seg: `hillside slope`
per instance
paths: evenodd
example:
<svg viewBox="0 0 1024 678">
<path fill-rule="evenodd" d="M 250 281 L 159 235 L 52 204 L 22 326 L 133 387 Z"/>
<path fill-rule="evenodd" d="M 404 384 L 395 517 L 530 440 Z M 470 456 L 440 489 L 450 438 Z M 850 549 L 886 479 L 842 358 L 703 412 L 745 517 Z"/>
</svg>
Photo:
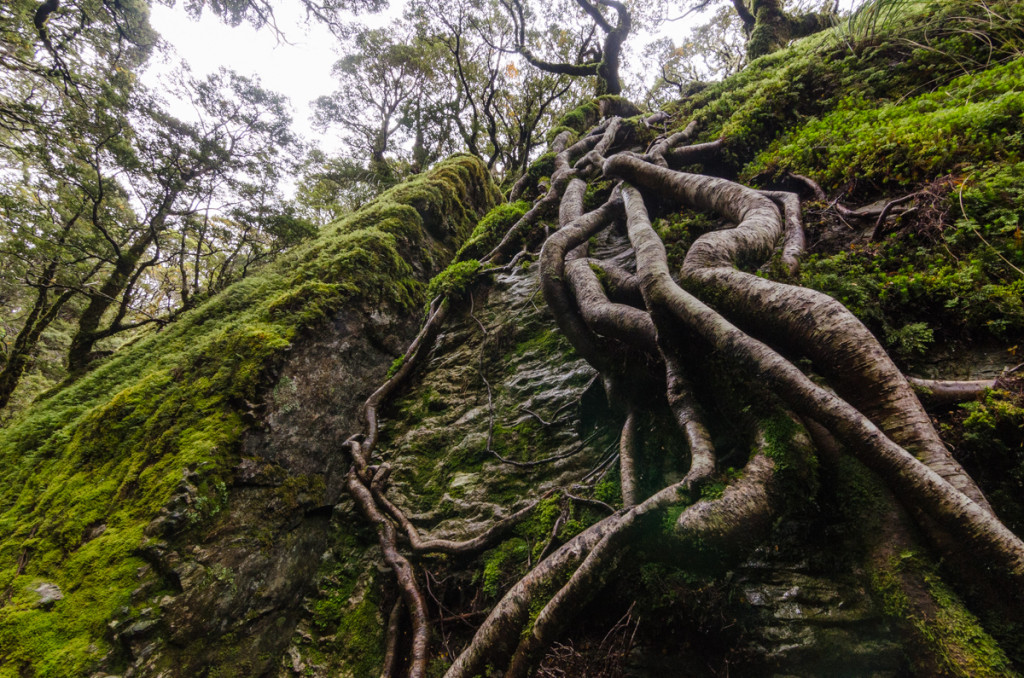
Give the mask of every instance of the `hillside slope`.
<svg viewBox="0 0 1024 678">
<path fill-rule="evenodd" d="M 905 374 L 936 379 L 986 379 L 988 387 L 957 398 L 923 398 L 928 420 L 1013 534 L 1024 535 L 1024 385 L 1015 373 L 1024 323 L 1024 131 L 1024 7 L 995 1 L 902 3 L 901 13 L 839 27 L 751 63 L 743 72 L 673 104 L 665 130 L 613 116 L 622 103 L 610 97 L 572 112 L 552 134 L 553 150 L 534 163 L 519 202 L 502 204 L 478 161 L 459 156 L 327 230 L 319 239 L 42 400 L 0 433 L 0 586 L 0 675 L 377 675 L 390 660 L 397 675 L 416 669 L 415 622 L 382 552 L 387 530 L 352 496 L 362 482 L 384 512 L 386 498 L 425 539 L 459 541 L 487 535 L 465 550 L 397 547 L 408 556 L 429 617 L 426 675 L 646 676 L 791 675 L 1015 675 L 1024 668 L 1024 609 L 1004 582 L 1018 574 L 957 543 L 916 498 L 860 462 L 850 438 L 836 440 L 780 396 L 767 371 L 750 375 L 743 360 L 679 324 L 676 363 L 687 362 L 717 460 L 701 482 L 629 522 L 639 506 L 688 478 L 700 439 L 679 430 L 679 400 L 665 397 L 665 326 L 653 356 L 625 342 L 608 358 L 565 331 L 564 309 L 551 310 L 546 264 L 527 255 L 503 265 L 522 244 L 532 251 L 560 223 L 548 195 L 570 191 L 558 153 L 588 143 L 622 159 L 695 122 L 700 149 L 674 155 L 683 169 L 801 197 L 808 252 L 795 272 L 779 250 L 767 261 L 740 262 L 754 277 L 827 292 L 860 318 Z M 360 428 L 358 405 L 391 373 L 421 319 L 427 281 L 467 239 L 457 262 L 434 281 L 448 315 L 432 346 L 385 409 L 368 471 L 343 446 Z M 688 291 L 727 311 L 734 301 L 684 277 L 687 256 L 697 239 L 735 225 L 712 209 L 681 208 L 660 193 L 643 201 L 671 268 Z M 641 309 L 634 224 L 613 215 L 611 227 L 584 238 L 602 294 Z M 579 212 L 612 203 L 611 160 L 580 169 Z M 826 383 L 829 368 L 766 331 L 812 384 Z M 595 533 L 633 530 L 601 553 Z M 638 471 L 617 465 L 616 452 L 632 449 Z M 510 227 L 508 256 L 488 257 Z M 592 572 L 582 568 L 591 550 L 604 558 Z M 697 537 L 679 538 L 687 520 L 698 524 Z M 623 365 L 643 375 L 623 387 Z M 752 334 L 768 323 L 735 321 Z M 767 473 L 764 497 L 749 491 Z M 571 605 L 550 605 L 564 591 Z"/>
</svg>

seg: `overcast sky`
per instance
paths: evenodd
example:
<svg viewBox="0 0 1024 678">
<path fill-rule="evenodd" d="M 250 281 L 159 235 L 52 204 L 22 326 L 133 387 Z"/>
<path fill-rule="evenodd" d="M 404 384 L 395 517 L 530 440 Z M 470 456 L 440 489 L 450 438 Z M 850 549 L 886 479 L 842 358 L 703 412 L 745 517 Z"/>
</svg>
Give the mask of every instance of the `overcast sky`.
<svg viewBox="0 0 1024 678">
<path fill-rule="evenodd" d="M 315 22 L 304 24 L 301 14 L 289 14 L 287 7 L 295 8 L 298 3 L 282 3 L 286 8 L 278 12 L 279 24 L 289 41 L 281 43 L 269 29 L 257 30 L 246 24 L 231 28 L 207 11 L 199 21 L 192 20 L 180 5 L 171 8 L 154 2 L 151 12 L 151 24 L 172 47 L 177 56 L 163 62 L 154 59 L 143 78 L 155 85 L 161 76 L 169 72 L 180 58 L 187 61 L 197 76 L 207 75 L 223 65 L 247 76 L 257 75 L 265 88 L 285 95 L 291 100 L 295 131 L 310 139 L 322 136 L 312 130 L 310 101 L 333 91 L 335 85 L 330 68 L 339 56 L 334 51 L 338 41 L 326 28 Z M 322 138 L 320 146 L 334 150 L 338 145 L 328 138 Z M 188 110 L 174 110 L 177 115 L 189 117 Z"/>
<path fill-rule="evenodd" d="M 289 42 L 280 42 L 270 29 L 255 30 L 247 24 L 231 28 L 207 11 L 199 21 L 192 20 L 180 5 L 169 7 L 154 2 L 151 12 L 151 24 L 178 56 L 166 61 L 154 60 L 142 78 L 156 86 L 160 77 L 170 71 L 180 58 L 188 61 L 196 75 L 205 75 L 224 65 L 243 75 L 258 75 L 265 88 L 284 94 L 291 100 L 296 132 L 316 141 L 326 150 L 339 150 L 339 145 L 331 136 L 313 132 L 311 125 L 311 100 L 335 90 L 330 68 L 340 55 L 336 51 L 338 40 L 323 26 L 315 22 L 306 23 L 298 2 L 278 3 L 282 8 L 277 13 L 278 23 Z M 402 0 L 392 0 L 391 9 L 376 15 L 358 15 L 359 22 L 373 26 L 385 25 L 401 15 Z M 651 36 L 631 36 L 630 45 L 638 50 Z M 666 25 L 674 32 L 685 30 L 685 21 Z M 189 110 L 170 104 L 175 113 L 189 118 Z"/>
<path fill-rule="evenodd" d="M 178 55 L 163 62 L 155 58 L 142 78 L 156 86 L 162 74 L 168 73 L 180 58 L 190 63 L 195 74 L 201 76 L 225 66 L 247 76 L 257 75 L 266 88 L 283 94 L 291 100 L 295 131 L 308 139 L 314 139 L 326 151 L 341 150 L 336 135 L 313 132 L 311 125 L 311 100 L 335 90 L 330 68 L 339 56 L 335 51 L 338 41 L 326 28 L 315 22 L 306 23 L 299 2 L 278 2 L 277 20 L 289 42 L 281 42 L 269 28 L 258 31 L 246 24 L 231 28 L 207 11 L 198 22 L 189 18 L 181 6 L 169 7 L 154 2 L 151 9 L 151 24 Z M 377 15 L 360 15 L 361 22 L 377 26 L 386 24 L 401 13 L 402 0 L 393 0 L 391 10 Z M 187 118 L 192 116 L 183 103 L 169 102 L 175 114 Z M 629 42 L 639 50 L 651 36 L 633 36 Z M 677 35 L 687 29 L 682 21 L 667 26 Z M 848 9 L 859 0 L 841 0 L 841 8 Z"/>
</svg>

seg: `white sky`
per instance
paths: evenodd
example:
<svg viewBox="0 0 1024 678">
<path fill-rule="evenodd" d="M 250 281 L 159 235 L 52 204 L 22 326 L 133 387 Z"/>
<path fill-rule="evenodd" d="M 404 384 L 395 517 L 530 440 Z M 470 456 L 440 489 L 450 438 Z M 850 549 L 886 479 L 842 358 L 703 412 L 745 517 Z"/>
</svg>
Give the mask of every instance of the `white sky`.
<svg viewBox="0 0 1024 678">
<path fill-rule="evenodd" d="M 151 24 L 178 55 L 167 60 L 154 59 L 142 77 L 147 84 L 158 85 L 161 76 L 171 71 L 178 59 L 185 59 L 199 77 L 224 66 L 247 76 L 257 75 L 267 89 L 283 94 L 291 100 L 294 131 L 329 152 L 342 150 L 336 134 L 315 132 L 311 126 L 311 101 L 334 90 L 331 68 L 339 55 L 336 51 L 338 40 L 324 27 L 314 21 L 306 23 L 299 2 L 278 2 L 277 23 L 289 41 L 281 43 L 270 29 L 255 30 L 247 24 L 231 28 L 207 11 L 198 22 L 189 18 L 181 6 L 169 7 L 154 2 L 151 9 Z M 402 0 L 393 0 L 391 10 L 377 15 L 359 15 L 361 23 L 377 26 L 385 25 L 401 14 Z M 677 36 L 687 31 L 691 16 L 685 21 L 670 24 L 664 29 Z M 640 35 L 631 37 L 630 46 L 638 50 L 653 36 Z M 186 118 L 191 117 L 191 111 L 170 101 L 173 114 Z M 840 7 L 846 11 L 860 0 L 841 0 Z M 701 21 L 700 16 L 692 15 L 693 23 Z"/>
<path fill-rule="evenodd" d="M 287 96 L 291 100 L 294 131 L 308 139 L 314 139 L 326 150 L 338 150 L 339 144 L 326 136 L 313 131 L 311 125 L 311 100 L 334 91 L 335 85 L 330 69 L 339 56 L 335 51 L 337 40 L 326 28 L 316 22 L 304 23 L 302 13 L 289 14 L 288 10 L 299 3 L 281 3 L 287 6 L 278 12 L 278 22 L 289 43 L 280 42 L 270 29 L 256 30 L 246 23 L 232 28 L 207 11 L 199 21 L 193 21 L 180 6 L 168 7 L 154 2 L 151 11 L 151 24 L 177 54 L 168 61 L 154 60 L 142 77 L 145 82 L 156 85 L 161 77 L 171 71 L 179 58 L 187 61 L 197 76 L 203 76 L 224 65 L 244 76 L 258 76 L 264 87 Z M 189 111 L 175 108 L 175 102 L 170 102 L 173 112 L 183 117 L 190 117 Z"/>
</svg>

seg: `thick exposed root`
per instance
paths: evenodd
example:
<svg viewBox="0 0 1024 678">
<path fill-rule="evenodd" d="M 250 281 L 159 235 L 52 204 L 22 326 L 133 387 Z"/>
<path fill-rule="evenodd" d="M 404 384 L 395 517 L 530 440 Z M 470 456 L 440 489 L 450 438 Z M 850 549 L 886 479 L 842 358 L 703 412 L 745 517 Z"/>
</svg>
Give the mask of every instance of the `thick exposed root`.
<svg viewBox="0 0 1024 678">
<path fill-rule="evenodd" d="M 761 193 L 772 200 L 782 212 L 785 223 L 784 236 L 781 255 L 781 262 L 791 276 L 796 274 L 799 269 L 800 259 L 806 248 L 806 240 L 801 219 L 801 209 L 799 196 L 795 193 L 772 191 L 762 191 Z"/>
<path fill-rule="evenodd" d="M 375 447 L 379 431 L 379 418 L 378 411 L 385 400 L 401 385 L 405 382 L 418 364 L 431 349 L 448 313 L 448 305 L 446 301 L 439 298 L 432 301 L 427 320 L 403 356 L 402 363 L 398 370 L 377 389 L 370 396 L 363 405 L 362 415 L 367 427 L 366 444 L 371 451 Z"/>
<path fill-rule="evenodd" d="M 528 235 L 530 230 L 543 218 L 560 208 L 561 199 L 570 180 L 574 178 L 577 172 L 572 166 L 578 158 L 594 148 L 602 140 L 603 136 L 591 135 L 581 139 L 571 146 L 557 152 L 555 160 L 555 169 L 551 177 L 551 185 L 547 193 L 539 200 L 512 226 L 499 243 L 483 260 L 489 263 L 500 263 L 519 247 L 519 243 Z M 603 132 L 603 125 L 599 130 Z"/>
<path fill-rule="evenodd" d="M 637 502 L 638 492 L 637 486 L 638 482 L 636 456 L 636 409 L 630 409 L 621 432 L 619 448 L 620 472 L 620 480 L 623 506 L 627 508 L 634 506 Z"/>
<path fill-rule="evenodd" d="M 556 549 L 556 534 L 567 514 L 560 516 L 538 562 L 504 594 L 446 674 L 450 678 L 471 678 L 496 668 L 508 678 L 527 678 L 545 651 L 561 637 L 576 613 L 606 587 L 644 529 L 658 529 L 667 508 L 686 505 L 670 533 L 676 543 L 720 544 L 728 550 L 749 548 L 765 537 L 786 505 L 780 472 L 812 458 L 814 446 L 833 459 L 842 447 L 878 474 L 895 497 L 916 512 L 919 522 L 953 539 L 938 542 L 989 559 L 993 576 L 1017 595 L 1024 589 L 1024 543 L 995 517 L 980 490 L 944 446 L 916 394 L 934 404 L 975 397 L 994 382 L 939 382 L 905 378 L 868 330 L 842 304 L 816 291 L 774 282 L 745 271 L 762 266 L 781 245 L 780 264 L 793 275 L 805 246 L 797 194 L 754 190 L 724 179 L 670 169 L 711 160 L 723 149 L 724 140 L 678 148 L 693 136 L 696 126 L 655 141 L 643 156 L 617 147 L 622 121 L 612 117 L 570 146 L 568 132 L 557 136 L 551 148 L 557 153 L 550 187 L 484 260 L 498 265 L 537 235 L 543 221 L 557 217 L 559 229 L 546 238 L 540 256 L 541 289 L 560 330 L 583 358 L 599 371 L 611 403 L 626 410 L 618 447 L 572 488 L 585 495 L 618 457 L 623 509 L 616 510 L 597 500 L 565 493 L 569 500 L 591 505 L 608 515 Z M 447 302 L 435 299 L 426 325 L 407 353 L 401 369 L 368 399 L 364 411 L 368 432 L 349 441 L 354 466 L 348 477 L 349 489 L 363 515 L 375 526 L 386 561 L 394 570 L 412 626 L 413 651 L 408 675 L 422 675 L 428 640 L 426 608 L 410 563 L 396 547 L 400 531 L 413 554 L 471 555 L 494 544 L 534 509 L 531 503 L 473 538 L 462 542 L 425 538 L 386 495 L 389 467 L 370 465 L 380 408 L 428 352 L 447 313 Z M 781 401 L 795 429 L 784 464 L 764 428 L 753 427 L 753 447 L 740 479 L 729 484 L 718 498 L 694 502 L 700 487 L 716 474 L 716 451 L 692 380 L 709 378 L 698 357 L 710 355 Z M 641 395 L 667 407 L 690 454 L 685 477 L 645 498 L 639 480 L 645 471 L 637 440 Z M 699 236 L 674 279 L 663 244 L 651 225 L 642 190 L 658 205 L 675 204 L 716 213 L 736 226 Z M 636 260 L 636 273 L 587 256 L 589 239 L 624 216 Z M 621 181 L 601 207 L 584 214 L 587 180 L 599 174 Z M 831 387 L 822 387 L 782 355 L 808 357 Z M 492 449 L 493 411 L 487 450 L 503 462 L 525 467 L 548 463 L 575 452 L 532 462 L 514 462 Z M 795 175 L 819 201 L 826 197 L 814 181 Z M 516 197 L 528 187 L 518 181 L 512 192 Z M 384 675 L 395 670 L 392 657 Z"/>
<path fill-rule="evenodd" d="M 381 673 L 381 678 L 393 678 L 397 675 L 398 661 L 398 644 L 403 606 L 402 600 L 400 597 L 392 607 L 387 628 L 384 661 Z"/>
<path fill-rule="evenodd" d="M 690 247 L 681 272 L 689 289 L 709 299 L 709 303 L 739 325 L 790 351 L 810 357 L 840 395 L 886 432 L 898 444 L 919 457 L 924 463 L 986 510 L 992 510 L 973 481 L 951 456 L 904 376 L 867 328 L 839 302 L 814 290 L 775 282 L 736 269 L 745 264 L 758 264 L 770 257 L 776 243 L 786 230 L 777 208 L 767 197 L 736 183 L 712 177 L 674 172 L 629 158 L 615 158 L 606 163 L 606 172 L 639 183 L 688 205 L 718 213 L 736 224 L 735 228 L 704 234 Z"/>
<path fill-rule="evenodd" d="M 572 220 L 547 239 L 541 252 L 540 269 L 542 290 L 546 301 L 553 313 L 561 331 L 568 337 L 578 352 L 600 372 L 607 374 L 615 370 L 614 360 L 607 349 L 607 344 L 589 329 L 565 283 L 566 255 L 609 224 L 621 211 L 621 202 L 614 199 L 607 202 L 598 209 Z"/>
<path fill-rule="evenodd" d="M 934 406 L 941 406 L 975 399 L 984 394 L 986 390 L 997 388 L 997 379 L 957 381 L 938 380 L 908 377 L 909 382 L 924 403 Z"/>
<path fill-rule="evenodd" d="M 1024 590 L 1024 543 L 987 510 L 968 497 L 885 435 L 877 426 L 847 402 L 812 381 L 791 363 L 766 345 L 744 333 L 706 305 L 677 286 L 669 275 L 664 247 L 651 227 L 639 190 L 627 186 L 623 191 L 631 240 L 637 253 L 639 275 L 648 304 L 663 308 L 696 332 L 715 349 L 731 357 L 737 367 L 778 393 L 799 415 L 820 421 L 869 467 L 878 472 L 897 494 L 925 510 L 932 519 L 964 543 L 991 558 L 1014 590 Z"/>
<path fill-rule="evenodd" d="M 595 334 L 614 339 L 643 350 L 650 356 L 657 356 L 658 352 L 656 330 L 650 316 L 647 312 L 626 304 L 616 303 L 609 300 L 601 283 L 588 259 L 576 259 L 566 263 L 564 273 L 585 325 Z"/>
<path fill-rule="evenodd" d="M 412 629 L 412 644 L 408 674 L 412 678 L 421 678 L 426 675 L 430 633 L 425 599 L 416 581 L 412 566 L 409 562 L 397 549 L 397 534 L 393 524 L 377 509 L 377 505 L 370 491 L 359 478 L 354 468 L 348 473 L 347 482 L 349 491 L 363 515 L 377 530 L 379 543 L 386 562 L 394 573 L 401 592 L 404 604 L 409 613 Z"/>
</svg>

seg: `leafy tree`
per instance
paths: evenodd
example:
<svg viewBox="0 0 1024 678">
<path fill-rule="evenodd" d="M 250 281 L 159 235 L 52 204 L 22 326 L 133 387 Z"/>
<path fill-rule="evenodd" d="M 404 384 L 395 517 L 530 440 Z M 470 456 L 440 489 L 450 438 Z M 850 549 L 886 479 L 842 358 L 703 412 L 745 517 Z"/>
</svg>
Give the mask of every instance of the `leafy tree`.
<svg viewBox="0 0 1024 678">
<path fill-rule="evenodd" d="M 834 24 L 836 16 L 836 3 L 826 1 L 820 9 L 806 11 L 799 8 L 794 12 L 788 11 L 784 0 L 730 0 L 733 10 L 742 23 L 744 33 L 747 39 L 746 48 L 748 58 L 752 60 L 775 51 L 794 40 L 820 31 Z M 717 4 L 720 0 L 700 0 L 690 5 L 690 11 L 700 11 Z"/>
<path fill-rule="evenodd" d="M 283 38 L 283 33 L 277 24 L 276 11 L 279 5 L 271 0 L 184 0 L 185 9 L 194 17 L 198 18 L 204 10 L 208 9 L 230 26 L 237 26 L 243 23 L 248 23 L 257 29 L 267 27 Z M 347 12 L 376 12 L 388 6 L 387 0 L 300 0 L 300 4 L 308 20 L 314 20 L 327 26 L 338 35 L 347 35 L 349 28 L 346 18 Z"/>
<path fill-rule="evenodd" d="M 377 177 L 361 163 L 352 158 L 329 156 L 322 151 L 315 149 L 308 153 L 303 163 L 301 174 L 297 185 L 296 198 L 298 209 L 303 218 L 322 226 L 335 220 L 352 210 L 360 207 L 384 190 Z"/>
<path fill-rule="evenodd" d="M 48 135 L 31 130 L 0 152 L 4 163 L 0 205 L 7 229 L 0 236 L 0 256 L 12 263 L 1 271 L 6 342 L 0 376 L 0 408 L 8 402 L 48 326 L 62 315 L 72 329 L 66 347 L 70 371 L 82 371 L 97 354 L 97 344 L 147 324 L 163 325 L 206 295 L 221 288 L 308 231 L 310 225 L 293 215 L 276 194 L 279 173 L 290 164 L 285 153 L 292 143 L 282 98 L 264 91 L 256 82 L 224 71 L 199 81 L 183 74 L 170 92 L 192 103 L 198 119 L 185 122 L 167 114 L 161 101 L 145 91 L 108 83 L 90 106 L 64 106 L 49 113 Z"/>
<path fill-rule="evenodd" d="M 55 94 L 87 96 L 113 68 L 132 68 L 146 61 L 158 37 L 148 23 L 148 7 L 143 2 L 105 2 L 101 0 L 47 0 L 40 2 L 29 0 L 11 0 L 0 5 L 0 36 L 4 49 L 4 57 L 0 63 L 0 125 L 10 130 L 23 130 L 32 125 L 33 120 L 51 110 L 42 100 Z M 31 82 L 36 89 L 27 86 Z"/>
<path fill-rule="evenodd" d="M 282 97 L 266 92 L 254 81 L 223 70 L 200 81 L 185 76 L 172 92 L 190 99 L 199 117 L 196 122 L 181 121 L 163 112 L 156 101 L 142 100 L 136 105 L 141 114 L 134 127 L 134 143 L 126 145 L 122 137 L 97 136 L 88 156 L 74 158 L 90 168 L 92 183 L 80 183 L 80 188 L 98 206 L 108 194 L 130 196 L 139 209 L 123 210 L 111 228 L 98 219 L 89 223 L 102 237 L 105 265 L 97 285 L 81 292 L 89 300 L 78 321 L 67 358 L 71 372 L 82 370 L 91 360 L 96 342 L 149 322 L 165 322 L 157 315 L 129 321 L 128 317 L 146 270 L 158 265 L 177 244 L 184 251 L 189 239 L 180 234 L 197 221 L 191 217 L 215 203 L 249 205 L 253 182 L 272 179 L 283 149 L 292 143 Z M 197 291 L 183 284 L 180 292 L 184 303 Z M 193 275 L 193 287 L 199 279 Z"/>
<path fill-rule="evenodd" d="M 321 97 L 315 101 L 315 121 L 323 130 L 335 125 L 342 128 L 345 142 L 367 159 L 369 171 L 377 185 L 389 186 L 405 173 L 403 165 L 409 163 L 408 145 L 413 145 L 412 164 L 413 172 L 452 147 L 442 130 L 430 131 L 431 124 L 444 116 L 437 114 L 446 108 L 446 102 L 430 93 L 437 79 L 432 60 L 438 55 L 437 47 L 410 34 L 393 33 L 382 28 L 358 32 L 353 43 L 354 51 L 338 60 L 333 69 L 340 86 L 333 95 Z"/>
<path fill-rule="evenodd" d="M 739 71 L 746 64 L 745 38 L 739 18 L 730 8 L 723 6 L 717 9 L 709 21 L 695 28 L 677 44 L 670 38 L 659 39 L 647 47 L 647 57 L 655 64 L 660 74 L 648 94 L 652 104 L 684 95 L 698 83 L 723 79 Z"/>
<path fill-rule="evenodd" d="M 451 0 L 443 3 L 421 3 L 413 6 L 413 15 L 418 23 L 420 33 L 438 41 L 447 51 L 447 59 L 437 64 L 446 70 L 444 79 L 455 84 L 453 107 L 458 113 L 454 120 L 466 149 L 484 160 L 492 171 L 510 177 L 525 170 L 533 152 L 541 141 L 537 129 L 556 114 L 573 106 L 581 96 L 578 79 L 530 68 L 516 52 L 513 22 L 498 2 L 478 3 L 465 0 Z"/>
<path fill-rule="evenodd" d="M 577 40 L 567 41 L 564 28 L 566 6 L 549 7 L 545 18 L 549 19 L 549 25 L 539 28 L 535 25 L 538 18 L 533 7 L 524 5 L 522 0 L 501 0 L 514 23 L 514 34 L 516 49 L 530 65 L 550 73 L 580 77 L 596 76 L 596 95 L 609 94 L 617 95 L 623 92 L 619 74 L 623 45 L 632 28 L 633 22 L 630 10 L 625 4 L 616 0 L 575 0 L 576 13 L 582 12 L 592 23 L 581 30 Z M 541 57 L 532 45 L 545 42 L 557 48 L 551 56 Z M 606 16 L 608 10 L 614 13 L 613 20 Z M 572 59 L 566 59 L 569 51 Z M 604 38 L 598 38 L 599 32 Z"/>
</svg>

